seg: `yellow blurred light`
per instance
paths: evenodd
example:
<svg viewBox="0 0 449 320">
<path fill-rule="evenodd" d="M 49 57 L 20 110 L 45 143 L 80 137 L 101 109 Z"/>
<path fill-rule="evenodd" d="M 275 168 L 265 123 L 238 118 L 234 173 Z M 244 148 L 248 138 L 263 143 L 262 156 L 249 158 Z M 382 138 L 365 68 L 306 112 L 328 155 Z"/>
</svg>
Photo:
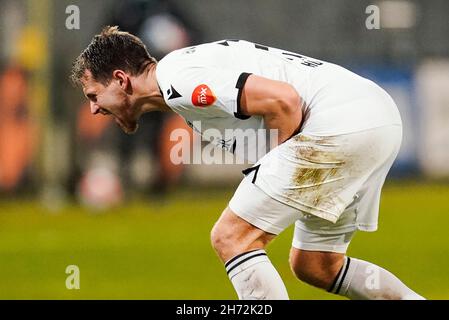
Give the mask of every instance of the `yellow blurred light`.
<svg viewBox="0 0 449 320">
<path fill-rule="evenodd" d="M 32 26 L 26 26 L 22 31 L 22 33 L 18 40 L 17 48 L 17 52 L 18 62 L 24 67 L 29 70 L 37 70 L 43 67 L 47 62 L 48 54 L 47 41 L 45 36 L 38 30 Z"/>
</svg>

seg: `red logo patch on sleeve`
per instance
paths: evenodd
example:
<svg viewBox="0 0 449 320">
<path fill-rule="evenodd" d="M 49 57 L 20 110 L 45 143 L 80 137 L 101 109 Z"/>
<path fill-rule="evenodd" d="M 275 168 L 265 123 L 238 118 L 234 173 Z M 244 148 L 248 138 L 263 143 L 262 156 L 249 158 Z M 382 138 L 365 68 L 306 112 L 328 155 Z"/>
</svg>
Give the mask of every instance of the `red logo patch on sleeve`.
<svg viewBox="0 0 449 320">
<path fill-rule="evenodd" d="M 199 107 L 203 107 L 212 105 L 216 100 L 216 98 L 212 91 L 207 85 L 203 84 L 201 84 L 195 88 L 192 94 L 192 104 Z"/>
</svg>

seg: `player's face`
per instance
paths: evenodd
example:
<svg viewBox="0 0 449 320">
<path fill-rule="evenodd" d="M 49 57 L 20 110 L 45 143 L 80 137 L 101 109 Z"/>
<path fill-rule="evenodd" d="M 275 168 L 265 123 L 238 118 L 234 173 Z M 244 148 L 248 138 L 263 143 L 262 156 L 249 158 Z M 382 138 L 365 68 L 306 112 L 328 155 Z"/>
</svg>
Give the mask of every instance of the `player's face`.
<svg viewBox="0 0 449 320">
<path fill-rule="evenodd" d="M 125 133 L 130 134 L 135 133 L 138 127 L 137 120 L 139 116 L 138 114 L 130 102 L 129 96 L 119 83 L 119 81 L 114 79 L 106 86 L 101 83 L 94 80 L 90 72 L 86 71 L 85 75 L 82 81 L 84 94 L 90 101 L 90 106 L 92 114 L 110 115 L 113 116 L 116 122 L 122 129 Z"/>
</svg>

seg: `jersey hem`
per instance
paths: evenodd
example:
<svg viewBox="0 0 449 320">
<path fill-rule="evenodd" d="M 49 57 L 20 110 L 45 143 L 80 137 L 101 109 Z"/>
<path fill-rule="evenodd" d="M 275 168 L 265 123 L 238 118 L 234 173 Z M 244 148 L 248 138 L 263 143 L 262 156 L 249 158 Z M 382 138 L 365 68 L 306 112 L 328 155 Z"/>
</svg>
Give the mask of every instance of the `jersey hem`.
<svg viewBox="0 0 449 320">
<path fill-rule="evenodd" d="M 338 220 L 340 216 L 340 215 L 333 214 L 328 212 L 324 212 L 319 210 L 313 210 L 313 208 L 305 208 L 305 206 L 295 205 L 293 205 L 298 203 L 294 202 L 296 203 L 289 203 L 286 201 L 278 197 L 269 191 L 267 190 L 270 188 L 266 188 L 263 184 L 261 185 L 260 183 L 256 183 L 256 187 L 257 186 L 270 197 L 278 201 L 303 213 L 310 214 L 331 222 L 335 224 Z"/>
<path fill-rule="evenodd" d="M 244 212 L 238 208 L 234 208 L 234 205 L 230 202 L 229 201 L 228 206 L 235 214 L 249 223 L 260 229 L 264 231 L 272 234 L 279 235 L 285 228 L 280 227 L 268 222 L 262 220 L 246 212 Z"/>
</svg>

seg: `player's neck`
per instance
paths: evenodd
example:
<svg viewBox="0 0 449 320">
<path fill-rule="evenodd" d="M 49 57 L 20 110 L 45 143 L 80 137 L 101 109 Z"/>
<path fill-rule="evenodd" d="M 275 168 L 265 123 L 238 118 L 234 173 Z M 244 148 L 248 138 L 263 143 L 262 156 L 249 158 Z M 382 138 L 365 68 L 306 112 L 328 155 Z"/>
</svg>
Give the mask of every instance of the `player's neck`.
<svg viewBox="0 0 449 320">
<path fill-rule="evenodd" d="M 145 113 L 155 111 L 171 111 L 171 109 L 167 106 L 163 97 L 160 91 L 156 78 L 156 65 L 157 64 L 153 63 L 148 66 L 143 74 L 138 77 L 141 77 L 138 82 L 142 85 L 136 90 L 137 99 L 136 100 L 142 113 Z"/>
</svg>

